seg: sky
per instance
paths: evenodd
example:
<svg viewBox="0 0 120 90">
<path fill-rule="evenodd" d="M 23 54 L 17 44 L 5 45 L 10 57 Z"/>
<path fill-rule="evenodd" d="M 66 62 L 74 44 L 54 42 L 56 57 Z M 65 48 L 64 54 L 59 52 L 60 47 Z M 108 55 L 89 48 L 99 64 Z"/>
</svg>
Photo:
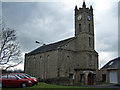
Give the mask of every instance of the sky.
<svg viewBox="0 0 120 90">
<path fill-rule="evenodd" d="M 34 41 L 38 41 L 42 43 L 48 44 L 52 43 L 69 38 L 74 36 L 75 29 L 74 16 L 74 9 L 76 4 L 78 7 L 82 7 L 83 1 L 84 0 L 23 0 L 25 1 L 17 0 L 3 0 L 2 3 L 2 17 L 4 22 L 6 26 L 12 29 L 16 30 L 17 41 L 18 40 L 22 54 L 22 56 L 21 60 L 25 61 L 24 60 L 24 54 L 29 52 L 41 46 L 43 44 L 38 44 Z M 99 68 L 100 68 L 110 60 L 111 60 L 118 57 L 118 1 L 120 0 L 85 0 L 87 8 L 88 7 L 93 6 L 94 20 L 95 41 L 95 50 L 98 52 L 99 56 Z M 23 63 L 17 67 L 23 69 L 24 67 Z"/>
</svg>

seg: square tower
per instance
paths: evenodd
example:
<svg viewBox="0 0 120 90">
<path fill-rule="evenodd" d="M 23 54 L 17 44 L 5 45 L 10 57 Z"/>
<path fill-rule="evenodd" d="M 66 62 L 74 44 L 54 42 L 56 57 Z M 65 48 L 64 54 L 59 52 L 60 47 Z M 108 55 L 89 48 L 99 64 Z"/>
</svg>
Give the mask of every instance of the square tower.
<svg viewBox="0 0 120 90">
<path fill-rule="evenodd" d="M 87 8 L 84 0 L 82 7 L 82 8 L 77 9 L 79 8 L 76 5 L 75 8 L 75 37 L 77 38 L 76 41 L 76 45 L 75 43 L 76 47 L 77 55 L 76 54 L 77 59 L 76 57 L 76 62 L 80 63 L 78 64 L 76 64 L 75 70 L 77 74 L 76 75 L 75 81 L 79 82 L 78 81 L 78 78 L 80 78 L 81 83 L 87 84 L 89 85 L 93 84 L 96 71 L 98 70 L 98 54 L 95 50 L 94 45 L 94 22 L 93 9 L 91 5 L 90 8 Z"/>
<path fill-rule="evenodd" d="M 80 7 L 79 10 L 76 5 L 75 8 L 75 36 L 79 38 L 78 43 L 79 46 L 84 48 L 79 48 L 78 46 L 78 50 L 94 50 L 94 22 L 93 13 L 93 9 L 91 5 L 90 8 L 86 8 L 86 5 L 84 1 L 81 9 Z M 83 43 L 81 43 L 82 40 Z M 80 46 L 79 44 L 80 42 Z"/>
</svg>

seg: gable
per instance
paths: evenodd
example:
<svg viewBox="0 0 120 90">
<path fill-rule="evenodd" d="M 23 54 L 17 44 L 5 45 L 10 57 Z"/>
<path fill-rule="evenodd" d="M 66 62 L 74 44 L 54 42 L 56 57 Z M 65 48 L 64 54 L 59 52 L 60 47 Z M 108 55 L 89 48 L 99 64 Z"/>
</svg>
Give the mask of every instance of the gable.
<svg viewBox="0 0 120 90">
<path fill-rule="evenodd" d="M 67 50 L 76 51 L 76 47 L 75 49 L 76 43 L 76 38 L 78 37 L 73 37 L 72 39 L 62 45 L 61 46 L 60 48 Z"/>
</svg>

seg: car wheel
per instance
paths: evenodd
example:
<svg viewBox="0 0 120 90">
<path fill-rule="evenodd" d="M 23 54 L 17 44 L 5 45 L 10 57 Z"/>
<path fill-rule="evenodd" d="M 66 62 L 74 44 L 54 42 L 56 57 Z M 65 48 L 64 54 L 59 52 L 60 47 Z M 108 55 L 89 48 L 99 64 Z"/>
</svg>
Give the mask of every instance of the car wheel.
<svg viewBox="0 0 120 90">
<path fill-rule="evenodd" d="M 2 88 L 4 88 L 5 87 L 2 83 Z M 0 88 L 1 88 L 1 87 L 0 86 Z"/>
<path fill-rule="evenodd" d="M 23 88 L 27 86 L 26 83 L 22 83 L 21 86 Z"/>
<path fill-rule="evenodd" d="M 34 86 L 34 83 L 32 81 L 32 86 Z"/>
</svg>

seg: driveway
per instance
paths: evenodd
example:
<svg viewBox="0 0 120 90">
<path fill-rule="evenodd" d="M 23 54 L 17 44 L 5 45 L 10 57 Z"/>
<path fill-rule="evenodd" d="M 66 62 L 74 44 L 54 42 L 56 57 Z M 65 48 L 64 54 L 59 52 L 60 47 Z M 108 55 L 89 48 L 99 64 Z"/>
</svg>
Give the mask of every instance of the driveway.
<svg viewBox="0 0 120 90">
<path fill-rule="evenodd" d="M 79 87 L 89 87 L 93 88 L 91 87 L 96 88 L 115 88 L 115 89 L 119 88 L 119 90 L 120 90 L 120 86 L 118 86 L 111 84 L 109 84 L 105 85 L 107 84 L 104 84 L 100 85 L 84 85 Z"/>
</svg>

